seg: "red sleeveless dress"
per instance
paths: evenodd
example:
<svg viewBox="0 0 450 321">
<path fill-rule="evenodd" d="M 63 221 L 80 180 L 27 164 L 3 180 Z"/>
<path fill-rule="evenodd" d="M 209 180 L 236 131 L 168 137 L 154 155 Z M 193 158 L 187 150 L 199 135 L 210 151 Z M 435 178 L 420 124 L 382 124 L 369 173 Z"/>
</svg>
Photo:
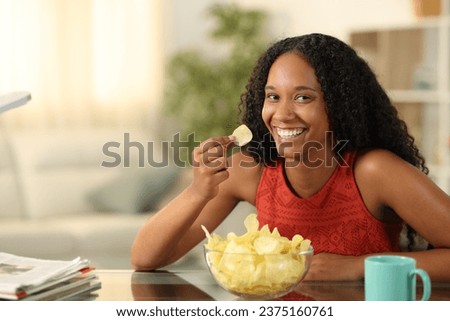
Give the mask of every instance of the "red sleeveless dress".
<svg viewBox="0 0 450 321">
<path fill-rule="evenodd" d="M 279 161 L 275 167 L 266 166 L 263 170 L 262 177 L 256 194 L 256 207 L 260 226 L 267 224 L 271 230 L 277 227 L 281 235 L 291 238 L 294 234 L 299 234 L 310 240 L 316 254 L 322 252 L 358 256 L 373 253 L 399 251 L 399 236 L 402 228 L 402 224 L 386 224 L 373 217 L 364 204 L 354 178 L 353 168 L 356 152 L 349 152 L 344 155 L 345 164 L 337 167 L 325 186 L 317 193 L 305 199 L 296 196 L 289 187 L 285 179 L 283 162 Z"/>
</svg>

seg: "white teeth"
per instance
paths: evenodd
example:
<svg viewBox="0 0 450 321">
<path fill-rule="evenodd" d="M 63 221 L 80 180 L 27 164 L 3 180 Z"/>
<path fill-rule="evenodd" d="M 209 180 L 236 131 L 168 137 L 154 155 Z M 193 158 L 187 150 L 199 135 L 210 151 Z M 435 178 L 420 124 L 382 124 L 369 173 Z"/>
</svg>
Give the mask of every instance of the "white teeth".
<svg viewBox="0 0 450 321">
<path fill-rule="evenodd" d="M 293 138 L 298 136 L 303 133 L 305 129 L 303 128 L 294 129 L 290 130 L 286 129 L 277 128 L 277 132 L 280 137 L 283 138 L 287 139 L 288 138 Z"/>
</svg>

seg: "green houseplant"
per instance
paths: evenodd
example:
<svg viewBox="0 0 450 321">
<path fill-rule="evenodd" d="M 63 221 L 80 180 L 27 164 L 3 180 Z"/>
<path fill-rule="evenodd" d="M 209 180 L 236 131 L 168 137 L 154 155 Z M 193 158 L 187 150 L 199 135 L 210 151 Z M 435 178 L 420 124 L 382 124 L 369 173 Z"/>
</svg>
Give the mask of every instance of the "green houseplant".
<svg viewBox="0 0 450 321">
<path fill-rule="evenodd" d="M 219 58 L 207 58 L 205 53 L 195 50 L 187 50 L 179 52 L 170 59 L 167 72 L 168 78 L 164 97 L 166 97 L 164 104 L 166 113 L 175 119 L 181 137 L 192 147 L 208 137 L 230 134 L 238 122 L 238 105 L 240 101 L 240 96 L 245 89 L 245 85 L 256 60 L 267 44 L 263 31 L 263 27 L 266 17 L 265 12 L 254 10 L 244 10 L 235 5 L 217 5 L 210 8 L 209 13 L 217 24 L 210 34 L 211 39 L 223 48 L 227 49 L 225 55 L 221 54 Z"/>
</svg>

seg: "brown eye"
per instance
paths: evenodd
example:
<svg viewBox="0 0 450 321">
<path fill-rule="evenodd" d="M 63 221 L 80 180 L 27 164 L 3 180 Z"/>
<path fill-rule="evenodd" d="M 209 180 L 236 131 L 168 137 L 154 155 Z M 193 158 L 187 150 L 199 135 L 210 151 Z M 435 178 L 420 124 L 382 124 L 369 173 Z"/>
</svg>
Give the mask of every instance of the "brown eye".
<svg viewBox="0 0 450 321">
<path fill-rule="evenodd" d="M 300 103 L 304 103 L 312 99 L 308 96 L 304 95 L 298 95 L 295 97 L 295 101 Z"/>
<path fill-rule="evenodd" d="M 275 101 L 278 100 L 278 96 L 274 94 L 267 94 L 266 97 L 267 100 Z"/>
</svg>

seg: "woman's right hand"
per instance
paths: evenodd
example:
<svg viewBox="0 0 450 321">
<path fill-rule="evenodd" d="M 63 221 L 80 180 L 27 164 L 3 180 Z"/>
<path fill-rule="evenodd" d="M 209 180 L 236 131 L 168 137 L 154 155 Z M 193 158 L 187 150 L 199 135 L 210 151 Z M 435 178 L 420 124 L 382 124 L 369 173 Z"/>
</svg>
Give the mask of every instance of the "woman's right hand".
<svg viewBox="0 0 450 321">
<path fill-rule="evenodd" d="M 195 193 L 194 194 L 205 200 L 210 200 L 218 194 L 219 188 L 219 184 L 226 180 L 229 176 L 227 169 L 227 151 L 234 141 L 234 136 L 225 136 L 219 137 L 211 138 L 203 142 L 193 150 L 193 168 L 194 174 L 193 181 L 190 187 Z"/>
<path fill-rule="evenodd" d="M 209 139 L 201 143 L 193 152 L 193 179 L 190 185 L 166 205 L 148 219 L 138 233 L 132 248 L 132 263 L 136 270 L 151 270 L 160 268 L 174 262 L 184 255 L 206 237 L 201 225 L 212 231 L 222 222 L 241 200 L 254 202 L 260 175 L 260 167 L 255 163 L 251 167 L 252 158 L 241 153 L 235 153 L 232 157 L 227 157 L 227 152 L 233 145 L 234 137 L 223 136 Z M 248 166 L 236 166 L 244 161 Z"/>
</svg>

